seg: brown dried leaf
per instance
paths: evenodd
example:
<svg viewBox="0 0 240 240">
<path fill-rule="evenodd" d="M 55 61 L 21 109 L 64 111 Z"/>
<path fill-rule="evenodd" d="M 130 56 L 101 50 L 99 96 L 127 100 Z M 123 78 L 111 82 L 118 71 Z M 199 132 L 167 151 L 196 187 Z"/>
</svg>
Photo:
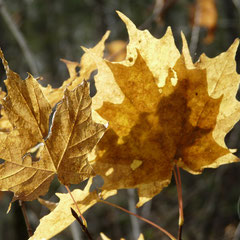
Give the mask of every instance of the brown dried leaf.
<svg viewBox="0 0 240 240">
<path fill-rule="evenodd" d="M 90 175 L 92 168 L 88 165 L 87 157 L 88 154 L 99 140 L 105 130 L 105 126 L 93 122 L 91 115 L 91 99 L 89 95 L 89 91 L 88 84 L 85 82 L 77 87 L 72 91 L 66 89 L 62 101 L 58 104 L 52 120 L 52 124 L 50 127 L 49 118 L 52 110 L 49 103 L 44 96 L 37 81 L 30 74 L 26 80 L 22 80 L 16 73 L 9 69 L 8 64 L 1 51 L 0 56 L 6 69 L 7 79 L 5 83 L 8 90 L 8 95 L 0 101 L 4 108 L 4 111 L 13 128 L 11 132 L 0 133 L 0 140 L 1 142 L 0 157 L 6 161 L 0 165 L 0 191 L 14 191 L 14 199 L 31 200 L 36 199 L 39 195 L 43 195 L 48 191 L 49 185 L 56 173 L 61 183 L 65 184 L 78 183 Z M 31 153 L 33 148 L 38 149 L 39 160 L 32 158 Z"/>
</svg>

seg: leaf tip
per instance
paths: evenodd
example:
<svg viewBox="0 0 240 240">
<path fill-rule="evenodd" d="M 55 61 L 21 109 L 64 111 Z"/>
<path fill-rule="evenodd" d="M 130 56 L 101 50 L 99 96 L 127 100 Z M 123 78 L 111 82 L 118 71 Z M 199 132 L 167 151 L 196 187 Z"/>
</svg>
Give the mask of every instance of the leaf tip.
<svg viewBox="0 0 240 240">
<path fill-rule="evenodd" d="M 105 34 L 103 35 L 102 40 L 104 42 L 107 40 L 111 32 L 110 30 L 107 30 Z"/>
<path fill-rule="evenodd" d="M 2 63 L 6 72 L 6 74 L 8 74 L 10 69 L 9 68 L 8 62 L 7 61 L 4 56 L 2 49 L 0 47 L 0 57 L 2 61 Z"/>
<path fill-rule="evenodd" d="M 186 38 L 184 33 L 183 32 L 182 30 L 181 33 L 181 38 L 184 44 L 185 42 L 187 44 Z"/>
<path fill-rule="evenodd" d="M 89 53 L 91 51 L 89 49 L 83 46 L 81 46 L 82 50 L 86 53 Z"/>
<path fill-rule="evenodd" d="M 125 15 L 119 11 L 116 11 L 118 15 L 124 23 L 125 23 L 127 27 L 131 26 L 132 27 L 136 27 L 134 23 Z"/>
<path fill-rule="evenodd" d="M 172 28 L 169 26 L 168 25 L 166 33 L 171 34 L 172 34 Z"/>
<path fill-rule="evenodd" d="M 186 66 L 189 69 L 193 69 L 194 67 L 190 53 L 187 41 L 185 36 L 183 32 L 181 30 L 182 46 L 182 52 Z"/>
<path fill-rule="evenodd" d="M 233 43 L 230 47 L 229 49 L 232 49 L 234 52 L 234 54 L 237 50 L 239 45 L 240 39 L 238 38 L 236 38 Z"/>
</svg>

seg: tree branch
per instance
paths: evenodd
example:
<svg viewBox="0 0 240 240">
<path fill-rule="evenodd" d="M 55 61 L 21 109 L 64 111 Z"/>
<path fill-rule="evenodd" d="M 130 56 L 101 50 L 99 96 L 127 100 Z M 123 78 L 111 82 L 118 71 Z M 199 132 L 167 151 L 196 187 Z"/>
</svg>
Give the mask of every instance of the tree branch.
<svg viewBox="0 0 240 240">
<path fill-rule="evenodd" d="M 29 48 L 23 35 L 17 26 L 14 22 L 9 13 L 3 1 L 4 0 L 0 0 L 0 14 L 1 14 L 3 19 L 11 32 L 19 45 L 23 53 L 31 72 L 34 76 L 39 76 L 35 60 Z"/>
</svg>

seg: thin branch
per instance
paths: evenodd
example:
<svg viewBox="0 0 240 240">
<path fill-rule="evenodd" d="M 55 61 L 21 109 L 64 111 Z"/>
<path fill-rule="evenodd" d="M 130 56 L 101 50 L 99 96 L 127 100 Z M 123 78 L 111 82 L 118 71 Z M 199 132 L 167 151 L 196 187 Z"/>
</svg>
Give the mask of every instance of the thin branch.
<svg viewBox="0 0 240 240">
<path fill-rule="evenodd" d="M 182 229 L 183 225 L 179 225 L 178 232 L 178 240 L 181 240 L 182 238 Z"/>
<path fill-rule="evenodd" d="M 157 19 L 161 14 L 164 7 L 165 2 L 162 0 L 155 0 L 155 3 L 152 14 L 146 19 L 144 23 L 141 24 L 138 28 L 142 30 L 143 29 L 150 28 L 153 21 Z"/>
<path fill-rule="evenodd" d="M 155 0 L 155 3 L 152 14 L 147 18 L 145 22 L 141 24 L 141 25 L 137 28 L 142 30 L 144 29 L 151 28 L 151 23 L 152 25 L 153 21 L 158 21 L 158 18 L 161 22 L 164 15 L 167 11 L 170 8 L 178 1 L 176 0 Z"/>
<path fill-rule="evenodd" d="M 26 225 L 29 238 L 33 235 L 33 232 L 29 222 L 27 214 L 25 205 L 23 201 L 21 200 L 19 200 L 19 205 L 21 208 L 23 214 L 24 220 Z"/>
<path fill-rule="evenodd" d="M 158 229 L 165 234 L 172 240 L 176 240 L 176 238 L 167 231 L 158 225 L 147 219 L 136 214 L 129 211 L 128 210 L 121 207 L 113 203 L 105 201 L 105 200 L 98 199 L 98 202 L 102 202 L 103 203 L 119 209 L 138 218 L 143 221 L 144 221 L 149 224 Z"/>
<path fill-rule="evenodd" d="M 89 240 L 93 240 L 93 239 L 90 234 L 86 226 L 82 223 L 81 219 L 80 219 L 75 211 L 71 208 L 71 212 L 72 214 L 79 223 L 84 233 L 85 233 Z"/>
<path fill-rule="evenodd" d="M 200 27 L 200 21 L 201 13 L 200 8 L 198 2 L 196 2 L 196 6 L 195 11 L 194 21 L 192 29 L 190 44 L 190 47 L 189 47 L 192 58 L 196 52 L 199 39 Z"/>
<path fill-rule="evenodd" d="M 3 19 L 19 45 L 24 55 L 31 72 L 34 76 L 39 76 L 37 68 L 36 63 L 32 54 L 29 48 L 23 35 L 17 26 L 14 22 L 9 13 L 7 8 L 3 1 L 4 0 L 0 0 L 0 14 L 1 14 Z"/>
<path fill-rule="evenodd" d="M 134 213 L 137 214 L 136 208 L 135 193 L 135 189 L 127 189 L 128 195 L 128 202 L 129 210 Z M 132 225 L 133 239 L 138 239 L 139 236 L 141 232 L 140 227 L 139 220 L 137 219 L 132 215 L 130 215 L 131 223 Z"/>
</svg>

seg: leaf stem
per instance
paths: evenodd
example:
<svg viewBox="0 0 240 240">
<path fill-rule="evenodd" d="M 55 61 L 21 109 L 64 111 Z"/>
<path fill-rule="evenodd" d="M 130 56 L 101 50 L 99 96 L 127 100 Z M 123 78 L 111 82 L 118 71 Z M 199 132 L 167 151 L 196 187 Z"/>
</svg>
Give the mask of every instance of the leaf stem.
<svg viewBox="0 0 240 240">
<path fill-rule="evenodd" d="M 25 205 L 23 201 L 21 200 L 19 200 L 19 205 L 21 208 L 23 214 L 24 220 L 26 225 L 29 238 L 33 235 L 33 232 L 29 222 L 27 214 Z"/>
<path fill-rule="evenodd" d="M 81 213 L 81 212 L 72 194 L 68 186 L 66 184 L 65 186 L 66 190 L 67 190 L 71 197 L 73 201 L 80 216 L 84 226 L 87 228 L 87 223 L 85 219 Z"/>
<path fill-rule="evenodd" d="M 174 174 L 177 190 L 178 196 L 179 212 L 179 221 L 178 226 L 179 224 L 178 235 L 178 240 L 181 240 L 182 238 L 182 230 L 184 222 L 183 204 L 182 193 L 182 187 L 181 178 L 180 174 L 179 167 L 176 165 L 173 172 L 174 172 Z"/>
<path fill-rule="evenodd" d="M 151 221 L 132 212 L 128 211 L 128 210 L 121 207 L 113 203 L 105 201 L 105 200 L 98 199 L 98 201 L 111 206 L 119 209 L 129 214 L 134 216 L 147 223 L 158 229 L 168 236 L 171 240 L 176 240 L 176 238 L 163 228 Z"/>
</svg>

